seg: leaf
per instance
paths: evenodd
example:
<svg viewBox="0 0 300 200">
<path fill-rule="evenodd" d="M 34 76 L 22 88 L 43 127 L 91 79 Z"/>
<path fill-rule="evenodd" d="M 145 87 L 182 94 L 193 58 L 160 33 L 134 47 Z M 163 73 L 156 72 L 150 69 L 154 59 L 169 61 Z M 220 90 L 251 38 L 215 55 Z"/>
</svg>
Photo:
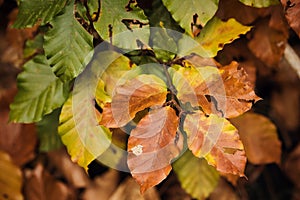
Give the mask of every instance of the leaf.
<svg viewBox="0 0 300 200">
<path fill-rule="evenodd" d="M 138 7 L 136 1 L 120 0 L 101 0 L 101 6 L 100 17 L 98 21 L 94 24 L 95 28 L 104 39 L 107 39 L 112 36 L 111 34 L 110 36 L 110 28 L 113 35 L 117 34 L 128 30 L 124 22 L 124 20 L 130 20 L 134 21 L 138 23 L 139 22 L 143 24 L 148 23 L 148 21 L 145 15 L 144 14 L 143 10 Z"/>
<path fill-rule="evenodd" d="M 290 26 L 297 34 L 300 39 L 300 23 L 298 19 L 298 17 L 300 14 L 300 1 L 298 0 L 289 0 L 291 1 L 285 0 L 281 0 L 281 2 L 285 9 L 285 15 L 288 22 Z M 289 1 L 289 6 L 288 4 Z M 294 6 L 291 6 L 292 5 Z"/>
<path fill-rule="evenodd" d="M 177 146 L 176 133 L 179 121 L 174 110 L 168 106 L 153 110 L 152 110 L 139 122 L 136 128 L 132 130 L 128 142 L 127 148 L 129 153 L 127 163 L 132 175 L 139 184 L 141 193 L 144 193 L 147 189 L 156 185 L 166 178 L 172 168 L 170 164 L 172 159 L 178 155 L 180 151 L 180 147 Z"/>
<path fill-rule="evenodd" d="M 59 135 L 61 136 L 62 141 L 66 146 L 73 162 L 75 162 L 86 169 L 90 162 L 97 158 L 99 156 L 109 147 L 111 139 L 111 135 L 110 130 L 102 126 L 99 126 L 95 116 L 97 111 L 95 109 L 93 104 L 87 100 L 86 94 L 84 93 L 76 93 L 67 100 L 62 109 L 60 117 L 60 124 L 58 128 Z"/>
<path fill-rule="evenodd" d="M 162 0 L 164 4 L 169 11 L 172 15 L 172 16 L 189 35 L 194 36 L 193 32 L 193 28 L 192 24 L 193 24 L 195 20 L 195 25 L 199 26 L 204 27 L 209 20 L 213 17 L 216 12 L 218 8 L 218 0 L 209 0 L 205 1 L 191 0 L 179 1 L 181 0 Z"/>
<path fill-rule="evenodd" d="M 85 60 L 93 48 L 92 37 L 80 24 L 75 18 L 73 12 L 74 6 L 72 2 L 64 8 L 64 13 L 56 17 L 51 21 L 52 29 L 46 32 L 44 39 L 44 45 L 45 53 L 47 57 L 49 63 L 53 68 L 54 73 L 62 80 L 65 82 L 69 81 L 76 77 L 82 72 L 85 67 Z"/>
<path fill-rule="evenodd" d="M 68 0 L 20 0 L 19 12 L 16 20 L 13 26 L 14 28 L 18 28 L 31 27 L 36 24 L 39 19 L 41 21 L 41 25 L 43 25 L 47 23 L 52 20 L 52 18 L 60 12 L 64 7 L 67 1 Z"/>
<path fill-rule="evenodd" d="M 23 200 L 23 197 L 21 192 L 22 188 L 22 173 L 20 169 L 12 163 L 12 162 L 9 155 L 4 152 L 0 150 L 0 172 L 1 170 L 0 177 L 0 199 L 22 200 Z"/>
<path fill-rule="evenodd" d="M 274 5 L 278 5 L 280 3 L 279 0 L 239 0 L 239 1 L 248 6 L 256 7 L 259 8 L 268 7 Z"/>
<path fill-rule="evenodd" d="M 217 115 L 211 114 L 208 118 L 201 111 L 197 111 L 193 114 L 188 114 L 185 119 L 183 128 L 187 135 L 187 140 L 188 146 L 195 156 L 199 157 L 203 157 L 207 160 L 209 164 L 215 167 L 219 171 L 223 173 L 229 173 L 244 176 L 244 171 L 246 162 L 246 158 L 244 148 L 242 143 L 240 140 L 237 129 L 228 121 L 224 118 L 218 117 Z"/>
<path fill-rule="evenodd" d="M 248 159 L 252 164 L 256 164 L 258 165 L 262 164 L 266 164 L 274 162 L 279 164 L 281 159 L 281 143 L 278 137 L 275 125 L 267 118 L 262 115 L 257 114 L 253 113 L 246 113 L 238 117 L 229 120 L 238 128 L 240 137 L 245 147 L 245 151 Z"/>
<path fill-rule="evenodd" d="M 39 140 L 39 150 L 42 152 L 46 152 L 58 149 L 63 146 L 60 138 L 58 134 L 58 127 L 59 121 L 60 109 L 55 109 L 51 114 L 44 116 L 42 120 L 38 122 L 37 123 L 37 129 Z"/>
<path fill-rule="evenodd" d="M 175 172 L 181 184 L 182 188 L 194 198 L 199 199 L 206 199 L 214 190 L 218 183 L 219 177 L 218 173 L 212 166 L 208 165 L 206 161 L 202 158 L 198 158 L 193 155 L 188 149 L 179 159 L 172 164 L 174 172 Z"/>
<path fill-rule="evenodd" d="M 125 125 L 134 118 L 136 113 L 149 107 L 157 105 L 161 105 L 165 102 L 167 93 L 167 87 L 165 83 L 160 79 L 154 75 L 142 74 L 131 80 L 122 85 L 115 87 L 115 94 L 113 95 L 111 104 L 106 105 L 103 110 L 103 115 L 100 124 L 107 126 L 105 127 L 116 128 L 121 127 Z"/>
<path fill-rule="evenodd" d="M 245 26 L 236 21 L 234 18 L 232 18 L 225 22 L 220 19 L 216 17 L 213 17 L 201 31 L 200 36 L 195 39 L 200 43 L 200 44 L 206 51 L 205 53 L 201 53 L 200 56 L 207 57 L 212 57 L 216 56 L 218 51 L 222 49 L 223 49 L 224 45 L 230 43 L 234 40 L 238 38 L 241 34 L 245 34 L 252 28 L 249 26 Z"/>
<path fill-rule="evenodd" d="M 136 65 L 132 63 L 130 59 L 123 55 L 112 51 L 109 51 L 105 52 L 101 52 L 95 57 L 93 61 L 92 60 L 93 65 L 100 65 L 103 72 L 100 75 L 100 79 L 104 82 L 105 92 L 111 97 L 113 96 L 113 92 L 115 89 L 117 85 L 121 84 L 122 79 L 127 79 L 128 73 L 131 69 L 135 69 Z"/>
<path fill-rule="evenodd" d="M 196 68 L 192 66 L 187 68 L 175 66 L 168 69 L 171 74 L 173 83 L 178 91 L 178 95 L 177 96 L 182 103 L 190 102 L 192 106 L 201 106 L 204 112 L 208 114 L 212 113 L 229 118 L 235 117 L 247 111 L 252 107 L 252 103 L 261 99 L 255 95 L 252 85 L 247 79 L 247 75 L 243 69 L 238 69 L 238 65 L 235 61 L 230 64 L 219 69 L 212 67 L 202 67 Z"/>
<path fill-rule="evenodd" d="M 24 71 L 20 74 L 19 74 L 17 79 L 18 83 L 18 92 L 15 97 L 14 101 L 10 106 L 11 111 L 10 114 L 10 121 L 17 122 L 27 123 L 34 122 L 41 120 L 43 116 L 50 113 L 55 109 L 61 106 L 67 98 L 67 93 L 70 87 L 66 84 L 63 84 L 55 75 L 48 64 L 46 58 L 42 55 L 38 55 L 24 65 Z"/>
</svg>

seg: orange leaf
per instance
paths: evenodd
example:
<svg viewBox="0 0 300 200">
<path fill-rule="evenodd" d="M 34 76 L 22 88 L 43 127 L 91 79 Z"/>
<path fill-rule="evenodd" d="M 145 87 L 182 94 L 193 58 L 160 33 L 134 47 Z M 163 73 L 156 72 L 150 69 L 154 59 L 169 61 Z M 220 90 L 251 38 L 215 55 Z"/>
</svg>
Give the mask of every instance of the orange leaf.
<svg viewBox="0 0 300 200">
<path fill-rule="evenodd" d="M 137 76 L 136 78 L 130 80 L 124 84 L 116 87 L 114 93 L 111 104 L 106 104 L 103 110 L 103 114 L 101 124 L 111 128 L 116 128 L 121 127 L 125 125 L 134 118 L 136 113 L 149 107 L 156 105 L 161 105 L 165 102 L 167 93 L 167 88 L 166 84 L 162 80 L 157 77 L 153 75 L 148 75 L 145 74 Z"/>
<path fill-rule="evenodd" d="M 187 134 L 187 138 L 188 146 L 195 156 L 199 157 L 203 157 L 207 160 L 209 164 L 215 167 L 219 171 L 223 173 L 229 173 L 244 176 L 244 170 L 246 162 L 246 158 L 244 148 L 242 143 L 239 138 L 237 130 L 229 121 L 214 114 L 211 114 L 208 118 L 201 111 L 197 111 L 193 114 L 188 114 L 184 122 L 184 129 Z"/>
<path fill-rule="evenodd" d="M 167 106 L 158 109 L 152 110 L 139 122 L 136 128 L 132 131 L 128 141 L 128 149 L 129 153 L 127 162 L 132 175 L 141 187 L 140 189 L 141 193 L 145 192 L 147 189 L 156 185 L 166 178 L 172 168 L 170 164 L 172 159 L 174 159 L 179 153 L 182 147 L 182 140 L 176 136 L 177 129 L 179 121 L 175 112 L 171 107 Z"/>
<path fill-rule="evenodd" d="M 169 69 L 172 76 L 173 83 L 178 91 L 177 98 L 183 103 L 189 102 L 194 107 L 201 106 L 203 111 L 208 114 L 214 113 L 227 118 L 235 117 L 247 111 L 252 107 L 252 103 L 258 101 L 260 98 L 256 96 L 250 83 L 247 79 L 247 75 L 244 70 L 238 68 L 238 63 L 232 62 L 231 64 L 220 69 L 213 67 L 198 67 L 198 68 L 191 66 L 186 68 L 175 66 Z"/>
<path fill-rule="evenodd" d="M 231 118 L 231 122 L 238 128 L 241 139 L 245 147 L 246 154 L 249 161 L 253 164 L 265 164 L 274 162 L 279 164 L 281 159 L 281 143 L 278 137 L 276 128 L 274 124 L 267 118 L 262 115 L 257 114 L 253 113 L 246 113 L 236 118 L 232 119 Z"/>
</svg>

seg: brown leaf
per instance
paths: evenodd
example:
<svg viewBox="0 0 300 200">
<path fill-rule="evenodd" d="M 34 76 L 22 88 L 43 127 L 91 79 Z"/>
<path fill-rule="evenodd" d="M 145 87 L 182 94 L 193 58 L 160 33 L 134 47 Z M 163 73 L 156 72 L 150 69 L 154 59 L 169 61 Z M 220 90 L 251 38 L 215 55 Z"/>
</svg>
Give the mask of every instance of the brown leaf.
<svg viewBox="0 0 300 200">
<path fill-rule="evenodd" d="M 22 174 L 20 169 L 12 163 L 10 156 L 6 153 L 2 151 L 0 151 L 0 172 L 1 170 L 0 177 L 0 199 L 3 200 L 23 200 L 23 197 L 21 193 L 22 185 Z"/>
<path fill-rule="evenodd" d="M 248 46 L 254 55 L 271 67 L 278 64 L 282 57 L 284 52 L 285 45 L 287 41 L 288 35 L 287 27 L 283 23 L 282 30 L 277 29 L 281 28 L 274 24 L 276 23 L 280 23 L 280 20 L 273 17 L 273 20 L 269 22 L 268 19 L 260 20 L 259 22 L 255 27 L 253 34 L 253 38 L 249 41 Z M 280 14 L 278 10 L 277 15 L 281 15 Z M 277 21 L 275 23 L 275 20 L 279 20 Z"/>
<path fill-rule="evenodd" d="M 230 118 L 238 116 L 252 108 L 252 103 L 261 100 L 255 93 L 251 84 L 247 79 L 247 74 L 243 69 L 239 69 L 239 66 L 237 62 L 233 62 L 229 65 L 225 66 L 220 69 L 221 78 L 216 78 L 210 82 L 207 82 L 204 86 L 203 84 L 199 85 L 196 89 L 197 94 L 201 93 L 207 95 L 211 95 L 216 101 L 211 100 L 215 107 L 216 112 L 227 118 Z"/>
<path fill-rule="evenodd" d="M 2 61 L 10 63 L 17 67 L 20 67 L 23 63 L 24 62 L 23 57 L 23 48 L 26 40 L 34 37 L 34 35 L 38 27 L 38 25 L 35 26 L 31 28 L 20 29 L 16 29 L 12 28 L 11 27 L 15 20 L 18 12 L 17 8 L 11 12 L 9 16 L 9 21 L 10 19 L 6 32 L 6 38 L 7 46 L 8 46 L 1 56 Z"/>
<path fill-rule="evenodd" d="M 95 178 L 94 182 L 88 187 L 86 189 L 83 194 L 81 199 L 84 200 L 95 200 L 100 198 L 105 200 L 107 199 L 111 199 L 109 197 L 115 193 L 114 191 L 116 190 L 119 182 L 119 173 L 115 170 L 112 169 L 100 176 Z"/>
<path fill-rule="evenodd" d="M 219 179 L 219 183 L 215 190 L 213 192 L 210 196 L 209 200 L 237 200 L 239 199 L 238 196 L 229 184 L 223 179 Z"/>
<path fill-rule="evenodd" d="M 110 128 L 116 128 L 121 127 L 125 125 L 134 118 L 136 113 L 149 107 L 156 105 L 161 105 L 165 102 L 167 93 L 167 88 L 165 84 L 162 80 L 157 77 L 153 75 L 140 75 L 135 78 L 122 85 L 115 87 L 115 94 L 113 95 L 111 104 L 106 104 L 103 110 L 103 114 L 102 121 L 99 123 Z"/>
<path fill-rule="evenodd" d="M 179 154 L 181 147 L 181 142 L 178 142 L 176 133 L 179 122 L 175 112 L 172 108 L 167 106 L 159 109 L 151 110 L 138 124 L 136 128 L 132 131 L 128 141 L 128 149 L 129 153 L 127 163 L 132 175 L 141 187 L 141 193 L 145 192 L 147 189 L 156 185 L 166 178 L 172 168 L 170 164 L 171 160 Z"/>
<path fill-rule="evenodd" d="M 289 24 L 298 35 L 300 38 L 300 22 L 299 18 L 300 14 L 300 0 L 281 0 L 281 2 L 285 9 L 285 15 L 287 20 Z"/>
<path fill-rule="evenodd" d="M 43 167 L 40 163 L 34 168 L 36 169 L 32 170 L 26 169 L 25 172 L 25 178 L 24 191 L 25 199 L 36 200 L 58 200 L 56 199 L 65 200 L 71 200 L 75 199 L 75 193 L 70 191 L 68 187 L 60 181 L 54 179 L 54 177 L 49 174 Z"/>
<path fill-rule="evenodd" d="M 184 122 L 184 129 L 187 134 L 187 138 L 188 146 L 195 156 L 199 157 L 203 157 L 207 160 L 209 164 L 215 167 L 219 171 L 223 173 L 229 173 L 237 175 L 244 176 L 244 170 L 246 162 L 246 158 L 244 148 L 242 143 L 239 138 L 237 130 L 229 121 L 216 115 L 212 114 L 207 118 L 201 111 L 198 111 L 193 114 L 188 114 Z"/>
<path fill-rule="evenodd" d="M 9 117 L 9 110 L 5 109 L 0 111 L 0 149 L 5 151 L 9 153 L 13 159 L 14 163 L 20 166 L 23 165 L 29 161 L 34 158 L 35 153 L 34 153 L 37 142 L 37 138 L 34 124 L 18 124 L 8 123 Z"/>
<path fill-rule="evenodd" d="M 300 181 L 299 183 L 300 175 L 300 145 L 299 145 L 288 155 L 283 167 L 285 172 L 290 179 L 296 186 L 296 187 L 300 189 Z"/>
<path fill-rule="evenodd" d="M 47 153 L 51 165 L 55 165 L 54 166 L 64 177 L 68 182 L 71 185 L 75 188 L 82 188 L 87 187 L 90 183 L 89 178 L 87 174 L 82 167 L 81 167 L 75 163 L 72 162 L 70 156 L 69 156 L 64 148 L 58 150 L 49 152 Z"/>
<path fill-rule="evenodd" d="M 241 139 L 244 145 L 247 157 L 252 164 L 265 164 L 274 162 L 279 164 L 281 159 L 281 143 L 277 135 L 277 131 L 275 125 L 267 118 L 261 115 L 253 113 L 246 113 L 234 119 L 231 119 L 231 122 L 238 128 Z"/>
<path fill-rule="evenodd" d="M 112 200 L 128 200 L 132 199 L 137 200 L 160 200 L 159 195 L 155 188 L 151 188 L 144 193 L 144 195 L 141 195 L 139 192 L 139 187 L 137 183 L 131 178 L 127 178 L 117 189 L 114 193 L 109 199 Z"/>
</svg>

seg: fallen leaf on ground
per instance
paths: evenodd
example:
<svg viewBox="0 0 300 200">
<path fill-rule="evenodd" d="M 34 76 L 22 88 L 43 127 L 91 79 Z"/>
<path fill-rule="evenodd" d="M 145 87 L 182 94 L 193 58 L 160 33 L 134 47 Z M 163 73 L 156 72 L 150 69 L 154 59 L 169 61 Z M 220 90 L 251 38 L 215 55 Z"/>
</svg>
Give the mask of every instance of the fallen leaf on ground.
<svg viewBox="0 0 300 200">
<path fill-rule="evenodd" d="M 249 113 L 249 112 L 235 118 L 229 120 L 236 126 L 239 131 L 240 137 L 244 145 L 246 154 L 249 161 L 253 164 L 265 164 L 274 162 L 279 164 L 281 159 L 281 143 L 279 139 L 277 134 L 277 130 L 274 124 L 267 118 L 262 115 L 254 113 Z"/>
<path fill-rule="evenodd" d="M 133 200 L 159 200 L 159 194 L 155 188 L 151 188 L 146 191 L 142 196 L 139 191 L 139 186 L 132 178 L 128 178 L 123 182 L 121 183 L 117 189 L 109 199 L 110 200 Z"/>
<path fill-rule="evenodd" d="M 9 155 L 3 151 L 0 151 L 0 172 L 1 170 L 0 177 L 0 199 L 3 200 L 23 200 L 23 197 L 21 193 L 22 185 L 22 175 L 21 171 L 18 167 L 14 165 Z"/>
</svg>

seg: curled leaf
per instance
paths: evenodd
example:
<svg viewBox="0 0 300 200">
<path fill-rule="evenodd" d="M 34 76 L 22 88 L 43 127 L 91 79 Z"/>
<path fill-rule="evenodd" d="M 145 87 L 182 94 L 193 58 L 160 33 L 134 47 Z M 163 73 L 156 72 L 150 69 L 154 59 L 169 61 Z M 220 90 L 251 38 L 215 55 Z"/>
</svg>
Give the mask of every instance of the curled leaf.
<svg viewBox="0 0 300 200">
<path fill-rule="evenodd" d="M 170 164 L 172 159 L 173 159 L 179 154 L 181 147 L 181 140 L 177 138 L 177 129 L 179 121 L 174 109 L 168 106 L 153 110 L 152 110 L 139 122 L 136 128 L 132 131 L 128 141 L 128 149 L 129 153 L 127 163 L 132 175 L 141 187 L 141 193 L 145 192 L 147 189 L 156 185 L 166 178 L 172 168 Z"/>
</svg>

